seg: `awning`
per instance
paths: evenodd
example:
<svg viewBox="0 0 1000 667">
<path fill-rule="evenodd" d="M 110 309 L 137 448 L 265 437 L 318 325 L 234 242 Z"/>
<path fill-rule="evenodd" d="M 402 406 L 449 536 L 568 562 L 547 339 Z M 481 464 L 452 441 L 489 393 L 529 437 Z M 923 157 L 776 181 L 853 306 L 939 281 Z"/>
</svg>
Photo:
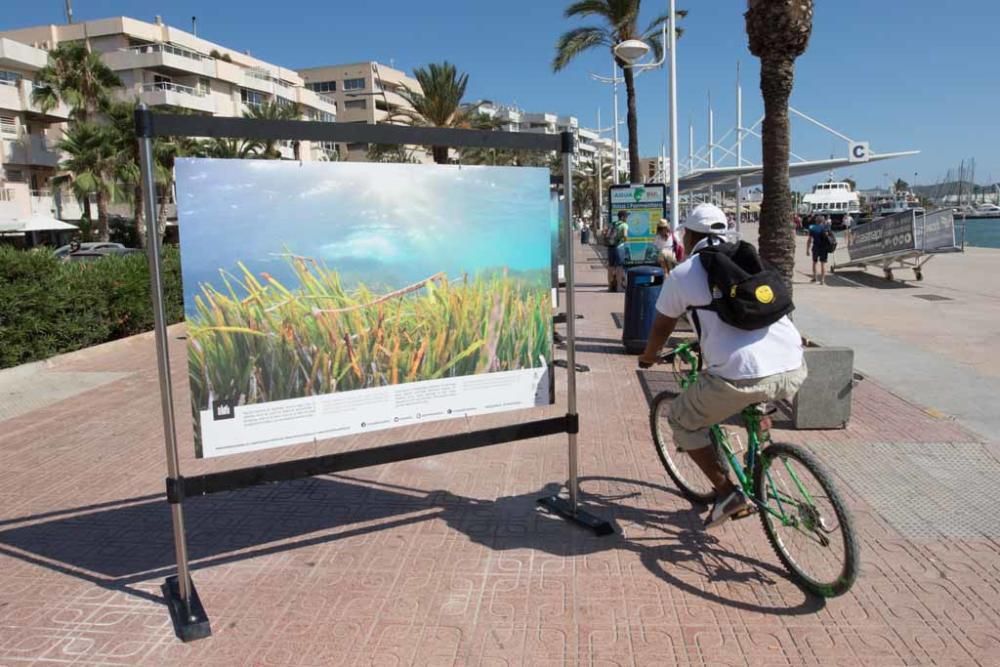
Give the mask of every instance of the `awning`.
<svg viewBox="0 0 1000 667">
<path fill-rule="evenodd" d="M 36 216 L 28 218 L 15 219 L 7 221 L 0 221 L 0 234 L 9 233 L 25 233 L 47 231 L 69 231 L 79 229 L 76 225 L 68 223 L 46 216 Z"/>
</svg>

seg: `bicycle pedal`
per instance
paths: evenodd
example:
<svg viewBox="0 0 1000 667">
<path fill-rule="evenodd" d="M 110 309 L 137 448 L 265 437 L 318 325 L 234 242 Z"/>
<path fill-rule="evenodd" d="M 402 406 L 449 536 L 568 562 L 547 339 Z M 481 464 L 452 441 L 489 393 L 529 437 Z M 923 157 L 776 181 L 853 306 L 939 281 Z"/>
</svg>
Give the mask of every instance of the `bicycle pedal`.
<svg viewBox="0 0 1000 667">
<path fill-rule="evenodd" d="M 749 507 L 734 514 L 730 517 L 733 521 L 747 518 L 757 513 L 757 507 Z"/>
</svg>

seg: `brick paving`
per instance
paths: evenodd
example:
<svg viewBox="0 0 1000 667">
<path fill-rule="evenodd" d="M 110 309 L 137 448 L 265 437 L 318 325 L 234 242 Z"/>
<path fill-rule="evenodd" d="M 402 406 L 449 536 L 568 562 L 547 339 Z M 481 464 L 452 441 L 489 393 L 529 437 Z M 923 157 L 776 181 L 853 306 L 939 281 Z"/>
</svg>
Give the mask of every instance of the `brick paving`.
<svg viewBox="0 0 1000 667">
<path fill-rule="evenodd" d="M 862 574 L 850 594 L 826 602 L 807 596 L 787 579 L 756 520 L 741 521 L 707 535 L 700 530 L 701 514 L 674 491 L 655 455 L 648 431 L 647 392 L 662 386 L 664 373 L 635 371 L 634 358 L 621 353 L 614 313 L 622 311 L 622 296 L 603 292 L 601 268 L 592 249 L 578 247 L 580 361 L 591 368 L 579 376 L 583 500 L 593 511 L 615 522 L 616 535 L 598 539 L 537 509 L 537 497 L 556 491 L 566 475 L 566 438 L 551 437 L 190 500 L 185 504 L 194 580 L 212 620 L 213 637 L 187 645 L 175 639 L 158 589 L 173 560 L 168 508 L 162 495 L 164 461 L 155 362 L 148 334 L 53 360 L 45 370 L 73 380 L 94 372 L 126 374 L 95 389 L 81 380 L 78 394 L 0 422 L 0 665 L 70 663 L 84 665 L 992 665 L 1000 663 L 1000 520 L 989 505 L 1000 463 L 996 448 L 949 420 L 905 402 L 867 378 L 856 385 L 852 424 L 839 431 L 777 431 L 776 438 L 810 445 L 833 469 L 854 513 L 862 540 Z M 184 472 L 190 474 L 461 431 L 470 424 L 449 422 L 207 461 L 193 460 L 181 327 L 171 340 Z M 515 422 L 529 415 L 508 413 L 475 420 L 475 427 Z M 540 413 L 562 414 L 558 404 Z"/>
</svg>

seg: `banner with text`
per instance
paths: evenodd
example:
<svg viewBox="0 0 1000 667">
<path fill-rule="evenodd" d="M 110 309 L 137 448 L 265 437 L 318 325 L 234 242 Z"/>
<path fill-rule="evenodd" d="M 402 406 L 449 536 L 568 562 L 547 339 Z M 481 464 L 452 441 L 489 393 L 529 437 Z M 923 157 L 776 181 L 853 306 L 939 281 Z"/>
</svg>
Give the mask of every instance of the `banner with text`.
<svg viewBox="0 0 1000 667">
<path fill-rule="evenodd" d="M 552 234 L 548 170 L 528 168 L 392 164 L 181 159 L 176 166 L 181 251 L 196 454 L 209 458 L 418 423 L 544 405 L 553 402 L 551 288 Z"/>
<path fill-rule="evenodd" d="M 915 211 L 905 211 L 857 226 L 848 233 L 848 251 L 851 260 L 856 260 L 903 253 L 916 249 Z"/>
</svg>

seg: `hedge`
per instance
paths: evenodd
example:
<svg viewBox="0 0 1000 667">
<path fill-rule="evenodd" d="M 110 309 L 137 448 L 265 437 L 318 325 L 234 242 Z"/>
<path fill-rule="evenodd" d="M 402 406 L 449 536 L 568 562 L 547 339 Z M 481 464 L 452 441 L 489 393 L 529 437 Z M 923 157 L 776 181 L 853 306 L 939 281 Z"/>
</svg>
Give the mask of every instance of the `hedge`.
<svg viewBox="0 0 1000 667">
<path fill-rule="evenodd" d="M 111 256 L 94 261 L 70 262 L 60 260 L 47 250 L 25 251 L 0 245 L 0 368 L 26 363 L 150 330 L 153 326 L 148 267 L 145 254 Z M 175 247 L 166 246 L 163 257 L 165 301 L 169 323 L 180 321 L 183 317 L 179 254 Z"/>
</svg>

